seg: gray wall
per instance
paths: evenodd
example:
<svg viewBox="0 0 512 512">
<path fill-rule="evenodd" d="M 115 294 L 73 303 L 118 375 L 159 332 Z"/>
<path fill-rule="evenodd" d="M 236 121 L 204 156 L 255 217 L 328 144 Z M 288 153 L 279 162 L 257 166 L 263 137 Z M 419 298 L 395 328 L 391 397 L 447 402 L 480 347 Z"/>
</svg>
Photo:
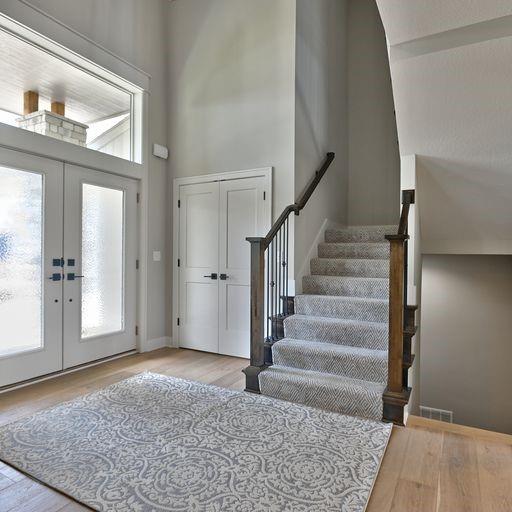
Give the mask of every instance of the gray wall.
<svg viewBox="0 0 512 512">
<path fill-rule="evenodd" d="M 293 200 L 294 78 L 295 48 L 295 0 L 178 0 L 170 4 L 168 21 L 169 55 L 169 128 L 170 166 L 173 178 L 269 166 L 274 166 L 274 211 L 279 211 Z"/>
<path fill-rule="evenodd" d="M 97 43 L 151 75 L 149 106 L 149 141 L 167 144 L 167 113 L 165 107 L 167 98 L 166 53 L 165 43 L 168 0 L 154 0 L 148 1 L 128 0 L 30 0 L 32 4 Z M 149 180 L 149 234 L 148 251 L 150 256 L 153 250 L 163 251 L 161 262 L 148 261 L 148 339 L 154 339 L 166 336 L 167 293 L 166 289 L 165 242 L 169 232 L 166 213 L 167 170 L 165 161 L 150 157 Z"/>
<path fill-rule="evenodd" d="M 385 35 L 375 0 L 348 0 L 348 109 L 349 131 L 348 139 L 349 181 L 348 222 L 353 225 L 397 223 L 399 213 L 400 183 L 400 160 L 392 88 Z"/>
<path fill-rule="evenodd" d="M 512 256 L 423 255 L 421 381 L 421 405 L 454 411 L 454 422 L 458 423 L 512 434 L 512 337 Z"/>
<path fill-rule="evenodd" d="M 296 273 L 300 270 L 319 230 L 325 218 L 342 223 L 346 222 L 348 169 L 347 164 L 347 141 L 348 133 L 347 110 L 347 2 L 343 0 L 297 0 L 297 21 L 295 127 L 295 197 L 299 195 L 311 178 L 328 151 L 334 151 L 337 156 L 332 166 L 310 200 L 306 208 L 295 221 L 295 247 Z"/>
</svg>

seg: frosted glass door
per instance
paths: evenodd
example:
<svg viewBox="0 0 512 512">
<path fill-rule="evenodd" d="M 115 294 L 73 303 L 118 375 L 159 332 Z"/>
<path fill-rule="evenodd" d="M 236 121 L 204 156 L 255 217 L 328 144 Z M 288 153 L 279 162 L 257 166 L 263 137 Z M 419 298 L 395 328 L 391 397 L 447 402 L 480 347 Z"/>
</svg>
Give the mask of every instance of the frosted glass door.
<svg viewBox="0 0 512 512">
<path fill-rule="evenodd" d="M 136 286 L 137 183 L 131 180 L 74 166 L 65 166 L 66 183 L 65 216 L 64 229 L 65 233 L 64 332 L 64 368 L 69 367 L 127 351 L 136 348 L 136 334 L 135 330 L 136 304 L 135 290 Z"/>
<path fill-rule="evenodd" d="M 122 331 L 124 327 L 124 284 L 123 280 L 124 270 L 124 191 L 101 186 L 82 183 L 82 235 L 81 246 L 82 272 L 87 278 L 82 280 L 81 315 L 81 335 L 82 339 L 109 334 Z"/>
<path fill-rule="evenodd" d="M 0 387 L 61 369 L 62 273 L 61 261 L 62 245 L 62 164 L 7 150 L 0 149 Z"/>
</svg>

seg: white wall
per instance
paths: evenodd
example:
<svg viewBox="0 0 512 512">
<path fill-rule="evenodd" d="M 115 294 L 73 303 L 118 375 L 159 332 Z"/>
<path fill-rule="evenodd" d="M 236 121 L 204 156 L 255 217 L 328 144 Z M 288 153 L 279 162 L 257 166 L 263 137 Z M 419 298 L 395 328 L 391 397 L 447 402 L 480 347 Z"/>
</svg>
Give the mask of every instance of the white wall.
<svg viewBox="0 0 512 512">
<path fill-rule="evenodd" d="M 512 357 L 511 335 L 512 329 L 512 256 L 483 256 L 429 255 L 423 258 L 421 382 L 421 405 L 454 411 L 454 422 L 458 423 L 512 434 L 512 373 L 509 368 Z"/>
<path fill-rule="evenodd" d="M 167 98 L 166 51 L 165 44 L 168 0 L 151 0 L 151 2 L 136 0 L 31 0 L 31 3 L 71 28 L 79 32 L 100 45 L 151 75 L 149 106 L 149 141 L 167 144 L 167 113 L 165 109 Z M 166 316 L 168 309 L 165 260 L 166 238 L 169 232 L 166 212 L 167 190 L 167 173 L 165 161 L 150 157 L 149 180 L 149 233 L 148 252 L 151 256 L 153 250 L 163 251 L 162 262 L 148 262 L 148 339 L 163 338 L 166 334 Z"/>
<path fill-rule="evenodd" d="M 347 184 L 348 180 L 347 143 L 348 134 L 347 107 L 347 2 L 343 0 L 297 0 L 297 21 L 295 125 L 295 199 L 302 192 L 329 151 L 336 152 L 336 158 L 304 210 L 295 220 L 295 275 L 303 267 L 310 248 L 325 219 L 345 224 L 347 215 Z"/>
<path fill-rule="evenodd" d="M 293 159 L 295 28 L 295 0 L 215 0 L 178 0 L 170 4 L 168 20 L 169 56 L 169 75 L 168 80 L 170 169 L 173 177 L 191 176 L 219 172 L 270 166 L 274 167 L 274 208 L 276 213 L 293 200 Z"/>
<path fill-rule="evenodd" d="M 348 151 L 349 170 L 348 221 L 350 225 L 396 224 L 399 216 L 400 184 L 400 164 L 397 132 L 390 72 L 385 34 L 375 0 L 349 0 L 348 5 Z"/>
</svg>

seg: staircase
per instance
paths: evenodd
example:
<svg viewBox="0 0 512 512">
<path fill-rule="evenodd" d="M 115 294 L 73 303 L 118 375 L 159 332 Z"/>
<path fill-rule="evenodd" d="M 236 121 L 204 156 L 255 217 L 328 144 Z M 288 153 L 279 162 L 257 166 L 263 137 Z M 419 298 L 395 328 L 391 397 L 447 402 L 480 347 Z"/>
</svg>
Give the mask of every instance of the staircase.
<svg viewBox="0 0 512 512">
<path fill-rule="evenodd" d="M 383 416 L 383 395 L 387 384 L 388 350 L 389 243 L 384 237 L 397 231 L 397 226 L 369 226 L 326 230 L 325 241 L 318 246 L 318 258 L 311 260 L 311 275 L 303 278 L 303 294 L 295 297 L 294 304 L 295 314 L 284 318 L 284 338 L 273 343 L 271 348 L 273 364 L 259 374 L 260 389 L 262 394 L 285 400 L 332 411 L 380 421 Z"/>
<path fill-rule="evenodd" d="M 403 190 L 402 195 L 402 209 L 398 226 L 362 226 L 327 230 L 324 243 L 318 245 L 318 258 L 311 260 L 311 275 L 303 278 L 303 295 L 289 297 L 288 290 L 289 217 L 302 211 L 336 156 L 328 152 L 323 163 L 295 203 L 286 207 L 265 237 L 247 238 L 251 245 L 251 344 L 250 365 L 244 369 L 247 391 L 337 412 L 375 420 L 391 421 L 402 426 L 411 390 L 408 385 L 408 371 L 413 364 L 412 340 L 416 332 L 415 319 L 417 306 L 407 304 L 408 262 L 408 222 L 410 209 L 416 200 L 414 190 Z"/>
</svg>

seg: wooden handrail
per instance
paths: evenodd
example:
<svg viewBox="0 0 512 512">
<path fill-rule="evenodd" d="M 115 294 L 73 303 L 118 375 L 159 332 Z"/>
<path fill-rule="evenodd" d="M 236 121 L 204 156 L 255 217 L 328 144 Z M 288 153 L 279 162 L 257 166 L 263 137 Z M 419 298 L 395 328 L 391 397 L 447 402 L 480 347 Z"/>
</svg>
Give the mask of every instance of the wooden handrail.
<svg viewBox="0 0 512 512">
<path fill-rule="evenodd" d="M 263 242 L 264 248 L 268 247 L 268 246 L 284 224 L 289 216 L 293 213 L 299 216 L 300 211 L 304 208 L 331 164 L 335 158 L 335 153 L 329 152 L 320 168 L 317 171 L 295 203 L 286 207 L 278 218 L 274 223 L 267 235 L 264 237 Z"/>
<path fill-rule="evenodd" d="M 385 418 L 399 423 L 403 421 L 403 406 L 408 398 L 407 384 L 404 380 L 404 332 L 407 304 L 407 283 L 408 225 L 410 207 L 415 201 L 415 195 L 414 190 L 404 190 L 402 197 L 402 207 L 398 230 L 396 234 L 386 235 L 386 239 L 390 242 L 389 302 L 389 336 L 388 359 L 388 378 L 387 387 L 384 397 L 384 414 Z"/>
<path fill-rule="evenodd" d="M 327 153 L 326 158 L 295 203 L 286 207 L 265 237 L 251 237 L 247 238 L 251 245 L 250 324 L 250 366 L 244 369 L 246 377 L 246 391 L 259 393 L 259 374 L 265 367 L 265 339 L 269 337 L 269 324 L 273 322 L 276 317 L 282 318 L 288 314 L 287 308 L 282 309 L 282 302 L 286 303 L 288 291 L 288 248 L 289 216 L 293 213 L 298 216 L 300 211 L 304 208 L 331 164 L 335 157 L 335 153 Z"/>
</svg>

